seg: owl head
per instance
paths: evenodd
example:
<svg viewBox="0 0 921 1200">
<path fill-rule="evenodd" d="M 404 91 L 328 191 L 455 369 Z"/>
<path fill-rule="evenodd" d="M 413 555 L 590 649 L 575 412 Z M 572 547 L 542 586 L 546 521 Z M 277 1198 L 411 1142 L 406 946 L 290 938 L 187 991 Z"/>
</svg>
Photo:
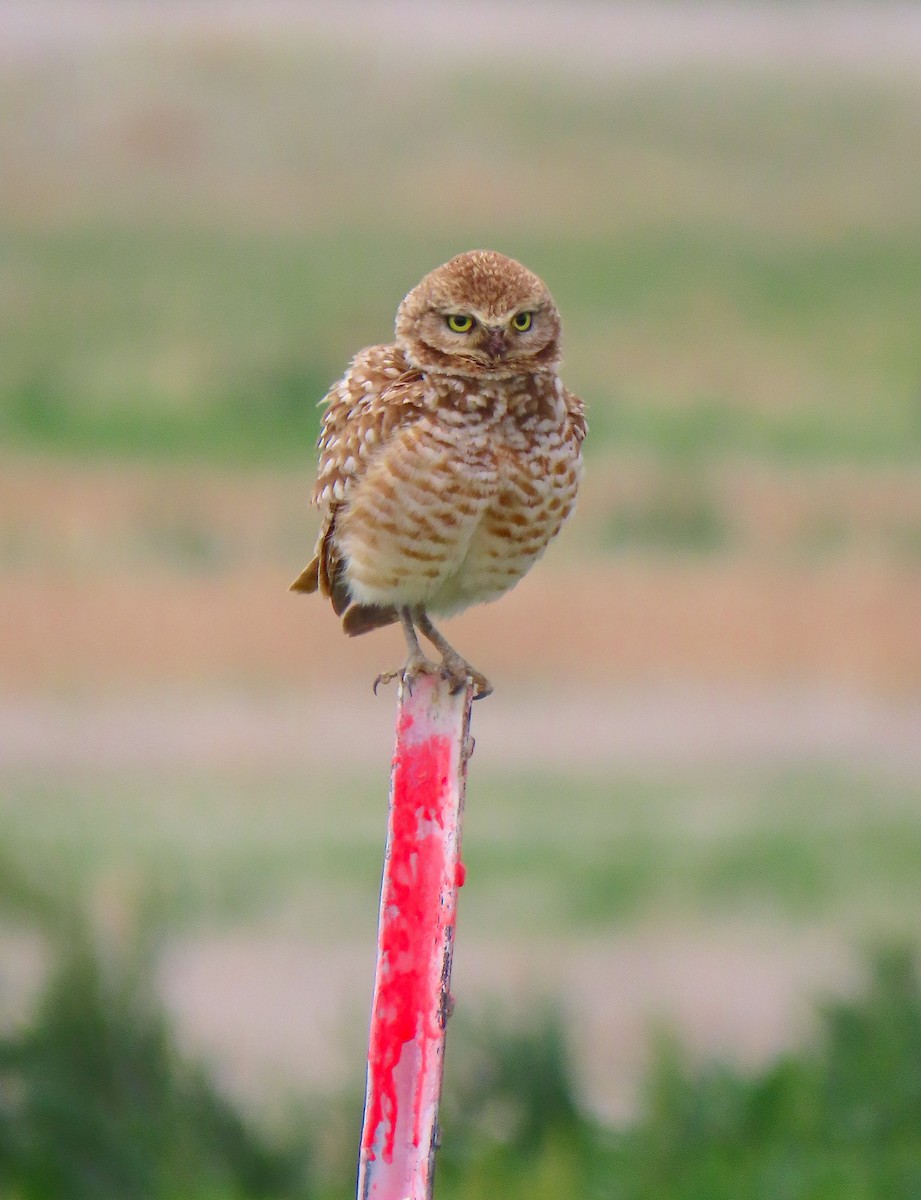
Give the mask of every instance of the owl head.
<svg viewBox="0 0 921 1200">
<path fill-rule="evenodd" d="M 490 250 L 475 250 L 460 254 L 424 277 L 407 295 L 398 309 L 395 338 L 411 364 L 426 371 L 460 376 L 505 377 L 542 371 L 555 371 L 561 359 L 561 327 L 559 315 L 548 289 L 538 277 L 515 260 Z"/>
</svg>

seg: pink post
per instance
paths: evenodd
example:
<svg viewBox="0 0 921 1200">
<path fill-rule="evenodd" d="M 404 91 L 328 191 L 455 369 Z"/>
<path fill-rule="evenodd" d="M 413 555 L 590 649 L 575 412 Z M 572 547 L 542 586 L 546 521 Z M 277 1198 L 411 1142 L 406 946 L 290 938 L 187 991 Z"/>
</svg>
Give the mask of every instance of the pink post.
<svg viewBox="0 0 921 1200">
<path fill-rule="evenodd" d="M 380 907 L 377 958 L 370 1030 L 366 1094 L 358 1173 L 357 1200 L 431 1200 L 447 1016 L 451 1012 L 450 980 L 458 888 L 464 883 L 464 868 L 460 860 L 461 826 L 469 742 L 472 687 L 452 695 L 449 683 L 436 676 L 420 676 L 408 687 L 401 684 Z"/>
</svg>

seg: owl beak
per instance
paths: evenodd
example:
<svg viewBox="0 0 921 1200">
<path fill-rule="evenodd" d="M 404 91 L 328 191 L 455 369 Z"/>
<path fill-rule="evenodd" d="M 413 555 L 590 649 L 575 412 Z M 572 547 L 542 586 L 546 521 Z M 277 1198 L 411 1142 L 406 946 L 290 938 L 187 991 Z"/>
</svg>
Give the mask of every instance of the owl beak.
<svg viewBox="0 0 921 1200">
<path fill-rule="evenodd" d="M 485 339 L 484 347 L 489 356 L 493 358 L 500 359 L 505 357 L 508 348 L 505 334 L 503 330 L 499 328 L 490 328 Z"/>
</svg>

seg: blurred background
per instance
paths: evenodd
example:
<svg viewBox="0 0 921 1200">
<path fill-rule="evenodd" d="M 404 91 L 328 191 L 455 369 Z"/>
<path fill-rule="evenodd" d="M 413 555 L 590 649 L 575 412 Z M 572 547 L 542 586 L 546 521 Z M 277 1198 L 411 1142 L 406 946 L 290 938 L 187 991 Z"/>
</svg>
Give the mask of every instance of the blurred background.
<svg viewBox="0 0 921 1200">
<path fill-rule="evenodd" d="M 464 249 L 486 245 L 521 259 L 549 283 L 564 317 L 567 384 L 586 398 L 591 426 L 583 501 L 558 542 L 514 594 L 450 622 L 449 637 L 497 686 L 476 712 L 464 836 L 468 878 L 461 900 L 440 1195 L 916 1197 L 921 1193 L 921 1013 L 915 969 L 921 879 L 921 5 L 398 0 L 3 2 L 0 20 L 0 1084 L 0 1196 L 349 1196 L 358 1133 L 395 693 L 371 697 L 370 681 L 403 654 L 394 630 L 350 643 L 327 606 L 285 591 L 311 553 L 317 403 L 358 347 L 390 339 L 397 302 L 431 268 Z"/>
</svg>

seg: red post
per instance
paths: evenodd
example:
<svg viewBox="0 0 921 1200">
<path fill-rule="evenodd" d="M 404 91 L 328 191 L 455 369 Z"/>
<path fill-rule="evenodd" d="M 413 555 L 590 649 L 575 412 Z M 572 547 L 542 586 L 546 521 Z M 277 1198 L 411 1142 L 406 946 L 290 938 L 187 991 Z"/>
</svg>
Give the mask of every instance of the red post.
<svg viewBox="0 0 921 1200">
<path fill-rule="evenodd" d="M 449 683 L 436 676 L 420 676 L 409 687 L 401 684 L 380 906 L 377 958 L 370 1030 L 366 1094 L 358 1173 L 357 1200 L 431 1200 L 447 1016 L 451 1010 L 450 981 L 458 888 L 464 883 L 464 869 L 460 857 L 462 816 L 469 742 L 472 687 L 452 696 Z"/>
</svg>

